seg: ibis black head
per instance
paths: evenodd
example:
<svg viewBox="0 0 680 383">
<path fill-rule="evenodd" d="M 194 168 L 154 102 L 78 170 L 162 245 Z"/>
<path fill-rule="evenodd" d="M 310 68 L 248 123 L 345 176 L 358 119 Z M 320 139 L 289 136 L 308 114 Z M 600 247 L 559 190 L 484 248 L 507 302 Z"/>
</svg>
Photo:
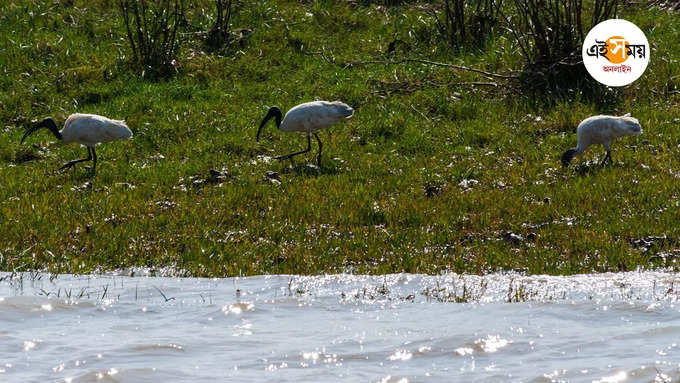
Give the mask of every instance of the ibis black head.
<svg viewBox="0 0 680 383">
<path fill-rule="evenodd" d="M 277 128 L 280 126 L 282 118 L 282 114 L 281 109 L 275 106 L 274 106 L 269 109 L 269 110 L 267 114 L 263 120 L 262 121 L 259 127 L 256 138 L 256 141 L 260 142 L 259 141 L 260 134 L 262 129 L 265 125 L 271 118 L 275 118 L 275 120 Z"/>
<path fill-rule="evenodd" d="M 23 143 L 26 138 L 41 128 L 46 128 L 50 130 L 57 139 L 61 140 L 62 136 L 58 129 L 58 128 L 55 122 L 52 118 L 49 117 L 42 120 L 34 125 L 28 129 L 22 138 L 20 143 Z"/>
<path fill-rule="evenodd" d="M 575 149 L 570 149 L 566 151 L 565 151 L 561 158 L 562 164 L 564 167 L 568 167 L 574 156 L 577 152 L 577 150 Z"/>
</svg>

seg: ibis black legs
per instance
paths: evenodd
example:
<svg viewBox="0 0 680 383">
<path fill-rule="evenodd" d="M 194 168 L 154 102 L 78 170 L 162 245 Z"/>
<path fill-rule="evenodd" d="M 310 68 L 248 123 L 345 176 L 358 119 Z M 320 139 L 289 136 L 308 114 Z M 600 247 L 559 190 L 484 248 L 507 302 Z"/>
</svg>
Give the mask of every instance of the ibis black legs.
<svg viewBox="0 0 680 383">
<path fill-rule="evenodd" d="M 318 166 L 321 167 L 321 161 L 322 149 L 323 145 L 318 136 L 315 132 L 314 135 L 318 143 L 319 149 L 318 155 L 317 158 Z"/>
<path fill-rule="evenodd" d="M 307 144 L 308 144 L 306 149 L 301 151 L 292 153 L 285 155 L 275 157 L 275 159 L 282 160 L 291 158 L 295 156 L 309 152 L 311 149 L 311 138 L 309 134 L 307 136 Z M 319 168 L 321 165 L 322 143 L 318 137 L 317 133 L 313 133 L 318 143 L 319 147 L 319 152 L 317 158 Z"/>
<path fill-rule="evenodd" d="M 97 158 L 96 153 L 94 148 L 87 147 L 88 152 L 88 156 L 87 158 L 70 161 L 62 166 L 60 169 L 61 170 L 73 167 L 76 164 L 82 162 L 89 161 L 93 161 L 93 165 L 92 172 L 94 173 L 96 169 Z"/>
<path fill-rule="evenodd" d="M 301 151 L 292 153 L 285 155 L 275 157 L 275 159 L 282 160 L 286 159 L 291 158 L 297 155 L 306 153 L 310 151 L 311 149 L 311 142 L 309 134 L 307 137 L 307 142 L 308 144 L 306 149 Z"/>
<path fill-rule="evenodd" d="M 96 171 L 97 157 L 94 147 L 90 150 L 92 150 L 93 162 L 93 174 Z"/>
<path fill-rule="evenodd" d="M 611 152 L 610 150 L 607 150 L 605 156 L 599 165 L 604 166 L 607 162 L 608 159 L 610 164 L 612 163 Z"/>
</svg>

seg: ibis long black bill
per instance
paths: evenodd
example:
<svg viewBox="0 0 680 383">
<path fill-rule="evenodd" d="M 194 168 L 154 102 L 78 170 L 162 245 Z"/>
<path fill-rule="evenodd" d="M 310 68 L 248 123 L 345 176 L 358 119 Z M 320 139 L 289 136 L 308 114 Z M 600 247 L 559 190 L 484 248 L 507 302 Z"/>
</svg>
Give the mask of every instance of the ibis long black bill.
<svg viewBox="0 0 680 383">
<path fill-rule="evenodd" d="M 271 116 L 268 114 L 262 121 L 258 129 L 256 137 L 256 141 L 259 142 L 260 134 L 263 128 L 272 116 Z"/>
<path fill-rule="evenodd" d="M 55 137 L 59 140 L 61 140 L 62 136 L 58 129 L 57 125 L 52 118 L 46 118 L 41 121 L 28 129 L 21 140 L 22 145 L 26 138 L 41 128 L 46 128 L 52 132 Z"/>
<path fill-rule="evenodd" d="M 268 112 L 264 119 L 262 121 L 258 129 L 257 135 L 256 137 L 256 141 L 259 142 L 260 134 L 263 128 L 266 124 L 271 118 L 275 118 L 275 120 L 277 128 L 280 126 L 281 122 L 282 114 L 281 110 L 277 107 L 271 107 Z"/>
<path fill-rule="evenodd" d="M 21 144 L 23 144 L 24 140 L 40 128 L 40 126 L 36 125 L 34 125 L 34 126 L 28 129 L 27 130 L 23 136 L 21 140 Z"/>
</svg>

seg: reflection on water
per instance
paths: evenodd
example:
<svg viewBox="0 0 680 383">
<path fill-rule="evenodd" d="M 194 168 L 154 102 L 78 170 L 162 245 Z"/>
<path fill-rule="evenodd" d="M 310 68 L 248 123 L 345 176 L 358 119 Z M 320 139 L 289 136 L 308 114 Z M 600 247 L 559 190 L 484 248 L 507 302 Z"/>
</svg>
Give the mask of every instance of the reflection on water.
<svg viewBox="0 0 680 383">
<path fill-rule="evenodd" d="M 60 382 L 265 381 L 319 382 L 323 381 L 370 382 L 470 381 L 591 382 L 670 382 L 680 380 L 680 274 L 660 271 L 559 277 L 494 274 L 482 277 L 454 275 L 428 276 L 403 274 L 383 276 L 278 276 L 220 279 L 105 276 L 85 276 L 0 273 L 0 382 L 54 381 Z"/>
</svg>

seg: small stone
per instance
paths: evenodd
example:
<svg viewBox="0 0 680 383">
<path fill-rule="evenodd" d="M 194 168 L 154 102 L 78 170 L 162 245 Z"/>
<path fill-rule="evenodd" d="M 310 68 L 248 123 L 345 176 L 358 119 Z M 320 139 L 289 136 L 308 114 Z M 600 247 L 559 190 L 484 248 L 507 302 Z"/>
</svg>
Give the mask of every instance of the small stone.
<svg viewBox="0 0 680 383">
<path fill-rule="evenodd" d="M 515 245 L 519 245 L 525 241 L 524 237 L 521 236 L 521 235 L 510 232 L 506 232 L 503 236 L 503 239 L 507 242 L 511 243 Z"/>
<path fill-rule="evenodd" d="M 468 189 L 475 185 L 478 185 L 480 182 L 478 180 L 472 179 L 464 179 L 457 185 L 464 189 Z"/>
<path fill-rule="evenodd" d="M 426 185 L 423 189 L 425 196 L 429 198 L 433 197 L 437 195 L 441 192 L 441 190 L 438 186 L 434 185 Z"/>
<path fill-rule="evenodd" d="M 276 184 L 281 184 L 280 174 L 276 172 L 272 171 L 267 171 L 265 174 L 264 180 Z"/>
<path fill-rule="evenodd" d="M 205 182 L 208 183 L 217 183 L 225 179 L 227 176 L 226 172 L 222 171 L 219 171 L 215 169 L 209 169 L 209 174 Z"/>
</svg>

